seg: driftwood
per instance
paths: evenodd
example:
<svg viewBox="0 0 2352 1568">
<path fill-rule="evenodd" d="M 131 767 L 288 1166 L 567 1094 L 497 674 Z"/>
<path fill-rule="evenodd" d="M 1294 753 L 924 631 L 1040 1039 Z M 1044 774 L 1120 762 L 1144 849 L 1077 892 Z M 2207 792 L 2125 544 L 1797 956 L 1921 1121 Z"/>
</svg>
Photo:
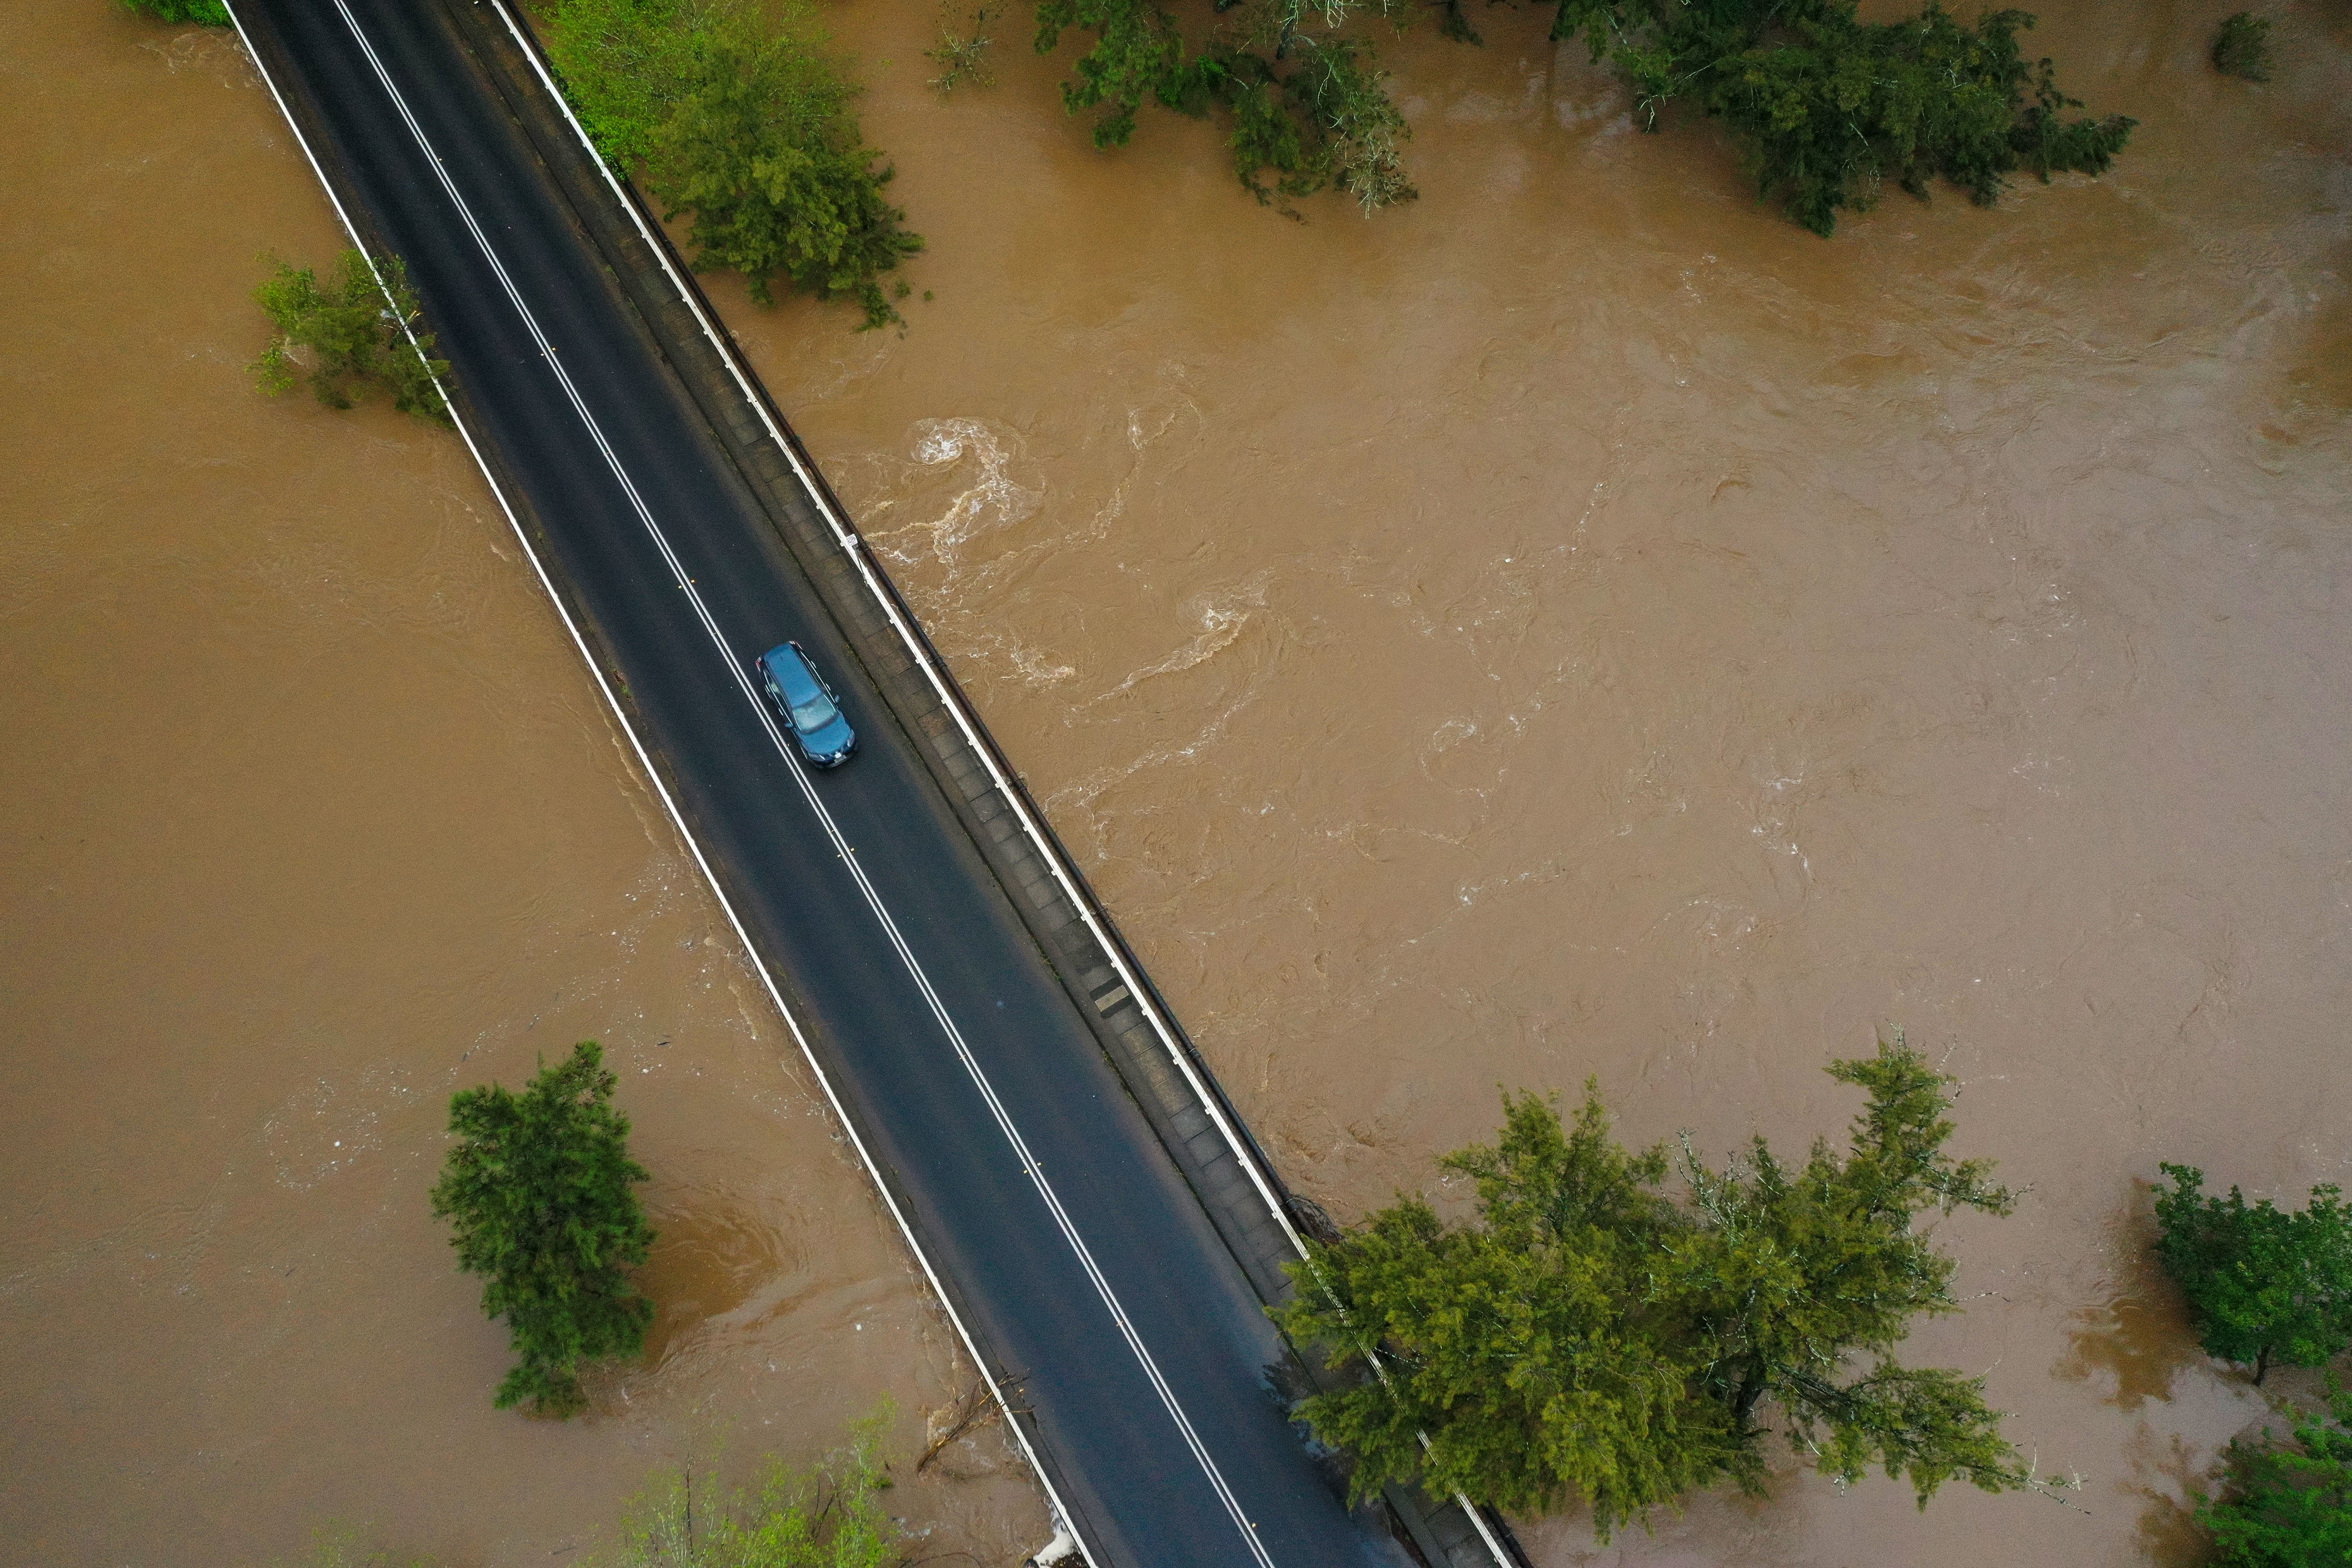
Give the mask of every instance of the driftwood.
<svg viewBox="0 0 2352 1568">
<path fill-rule="evenodd" d="M 953 1442 L 996 1413 L 996 1404 L 986 1378 L 976 1378 L 971 1385 L 942 1409 L 932 1414 L 926 1426 L 934 1433 L 915 1467 L 918 1474 L 924 1470 Z"/>
</svg>

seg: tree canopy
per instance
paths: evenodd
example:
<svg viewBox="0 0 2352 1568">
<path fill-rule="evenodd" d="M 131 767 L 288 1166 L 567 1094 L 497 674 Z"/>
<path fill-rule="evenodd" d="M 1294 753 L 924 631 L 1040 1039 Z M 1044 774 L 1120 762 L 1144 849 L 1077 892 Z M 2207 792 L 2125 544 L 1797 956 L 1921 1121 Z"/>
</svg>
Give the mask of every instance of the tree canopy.
<svg viewBox="0 0 2352 1568">
<path fill-rule="evenodd" d="M 1064 102 L 1071 112 L 1100 108 L 1092 136 L 1097 148 L 1124 145 L 1134 133 L 1139 110 L 1148 100 L 1194 117 L 1221 112 L 1231 125 L 1228 144 L 1236 175 L 1263 203 L 1338 187 L 1369 212 L 1418 194 L 1402 172 L 1400 144 L 1411 132 L 1385 90 L 1371 41 L 1341 30 L 1359 10 L 1401 22 L 1408 14 L 1403 0 L 1255 0 L 1215 23 L 1200 44 L 1189 43 L 1176 16 L 1154 0 L 1039 0 L 1035 47 L 1052 53 L 1068 29 L 1090 33 L 1094 41 L 1076 61 L 1076 79 L 1063 84 Z"/>
<path fill-rule="evenodd" d="M 168 23 L 187 23 L 225 27 L 232 26 L 232 20 L 223 0 L 122 0 L 128 9 L 148 15 Z"/>
<path fill-rule="evenodd" d="M 322 405 L 350 408 L 358 391 L 373 384 L 390 392 L 396 409 L 445 425 L 451 417 L 437 380 L 448 376 L 448 362 L 432 357 L 436 336 L 423 330 L 420 305 L 400 257 L 383 258 L 379 273 L 357 249 L 350 249 L 323 282 L 313 269 L 276 261 L 274 274 L 255 289 L 254 297 L 277 331 L 269 344 L 248 367 L 261 391 L 275 396 L 298 384 L 297 363 L 308 361 L 308 383 Z"/>
<path fill-rule="evenodd" d="M 1633 86 L 1641 128 L 1661 130 L 1664 107 L 1679 99 L 1724 121 L 1741 149 L 1760 196 L 1780 199 L 1795 221 L 1827 236 L 1841 211 L 1867 207 L 1886 183 L 1924 199 L 1937 176 L 1990 205 L 2014 173 L 2103 172 L 2129 138 L 2132 120 L 2066 118 L 2080 103 L 2059 91 L 2051 60 L 2026 62 L 2018 41 L 2034 17 L 2014 8 L 1990 12 L 1966 25 L 1931 0 L 1916 16 L 1882 25 L 1860 22 L 1855 0 L 1553 0 L 1552 38 L 1582 38 Z M 1371 39 L 1353 24 L 1370 18 L 1402 30 L 1419 9 L 1397 0 L 1213 0 L 1212 16 L 1181 16 L 1157 0 L 1039 0 L 1036 47 L 1050 53 L 1072 29 L 1092 35 L 1063 91 L 1069 110 L 1101 110 L 1093 133 L 1099 147 L 1126 143 L 1147 100 L 1194 116 L 1223 113 L 1237 176 L 1264 201 L 1339 187 L 1370 211 L 1416 194 L 1401 160 L 1409 128 L 1388 94 Z M 1444 0 L 1434 11 L 1448 36 L 1480 42 L 1461 0 Z"/>
<path fill-rule="evenodd" d="M 1935 177 L 1950 181 L 1981 206 L 1996 203 L 2011 175 L 2023 169 L 2046 181 L 2059 170 L 2102 174 L 2126 142 L 2135 122 L 2128 118 L 2066 119 L 2063 110 L 2082 105 L 2058 89 L 2051 59 L 2027 64 L 2018 40 L 2035 17 L 2018 8 L 1990 11 L 1965 26 L 1933 0 L 1916 16 L 1886 24 L 1862 24 L 1853 0 L 1561 0 L 1552 36 L 1579 37 L 1627 77 L 1637 95 L 1636 123 L 1654 130 L 1663 105 L 1685 98 L 1727 123 L 1748 163 L 1759 197 L 1779 197 L 1794 220 L 1826 237 L 1841 210 L 1866 207 L 1887 183 L 1924 200 Z"/>
<path fill-rule="evenodd" d="M 2258 1386 L 2274 1361 L 2298 1366 L 2320 1366 L 2352 1345 L 2352 1217 L 2335 1185 L 2315 1186 L 2305 1209 L 2283 1212 L 2267 1197 L 2249 1205 L 2234 1185 L 2226 1198 L 2203 1194 L 2203 1173 L 2195 1168 L 2166 1163 L 2159 1168 L 2175 1184 L 2156 1194 L 2159 1259 L 2188 1298 L 2205 1351 L 2220 1359 L 2252 1364 Z"/>
<path fill-rule="evenodd" d="M 2352 1394 L 2333 1389 L 2327 1415 L 2305 1415 L 2297 1421 L 2290 1443 L 2276 1442 L 2267 1427 L 2259 1441 L 2234 1440 L 2226 1455 L 2226 1484 L 2219 1497 L 2200 1499 L 2196 1519 L 2215 1537 L 2214 1568 L 2336 1568 L 2352 1560 Z"/>
<path fill-rule="evenodd" d="M 1421 1198 L 1401 1199 L 1293 1268 L 1298 1293 L 1276 1316 L 1297 1341 L 1325 1345 L 1335 1366 L 1361 1363 L 1371 1376 L 1307 1400 L 1299 1412 L 1321 1438 L 1351 1456 L 1358 1499 L 1393 1480 L 1414 1480 L 1513 1511 L 1538 1512 L 1582 1497 L 1602 1535 L 1718 1479 L 1761 1490 L 1771 1416 L 1822 1472 L 1849 1482 L 1875 1466 L 1911 1483 L 1921 1505 L 1948 1479 L 1996 1492 L 2032 1484 L 1975 1377 L 1898 1364 L 1893 1353 L 1917 1317 L 1958 1310 L 1948 1287 L 1954 1264 L 1916 1224 L 1921 1215 L 1969 1208 L 2005 1215 L 2011 1202 L 1984 1163 L 1948 1157 L 1949 1084 L 1896 1035 L 1872 1058 L 1834 1063 L 1828 1071 L 1869 1096 L 1842 1153 L 1818 1140 L 1801 1164 L 1784 1163 L 1761 1139 L 1720 1170 L 1682 1149 L 1682 1195 L 1663 1191 L 1671 1165 L 1664 1145 L 1632 1152 L 1618 1144 L 1592 1085 L 1570 1125 L 1550 1100 L 1507 1094 L 1499 1139 L 1445 1156 L 1442 1167 L 1475 1184 L 1476 1216 L 1449 1225 Z"/>
<path fill-rule="evenodd" d="M 864 142 L 851 106 L 857 90 L 824 51 L 827 39 L 803 4 L 772 9 L 742 0 L 563 0 L 552 8 L 550 50 L 583 127 L 604 154 L 625 171 L 639 172 L 669 220 L 689 215 L 696 268 L 740 271 L 756 300 L 769 304 L 778 279 L 824 299 L 856 299 L 868 329 L 901 319 L 881 279 L 923 245 L 884 195 L 895 170 Z"/>
<path fill-rule="evenodd" d="M 587 1360 L 641 1352 L 653 1311 L 625 1270 L 645 1261 L 654 1235 L 633 1188 L 649 1174 L 627 1156 L 628 1119 L 610 1105 L 616 1080 L 604 1067 L 598 1043 L 581 1042 L 566 1061 L 541 1068 L 520 1095 L 496 1084 L 460 1091 L 452 1099 L 449 1128 L 455 1138 L 432 1198 L 434 1215 L 451 1221 L 461 1270 L 488 1277 L 481 1303 L 487 1316 L 506 1318 L 518 1363 L 500 1384 L 494 1402 L 501 1409 L 527 1400 L 537 1413 L 569 1416 L 585 1405 L 576 1373 Z"/>
</svg>

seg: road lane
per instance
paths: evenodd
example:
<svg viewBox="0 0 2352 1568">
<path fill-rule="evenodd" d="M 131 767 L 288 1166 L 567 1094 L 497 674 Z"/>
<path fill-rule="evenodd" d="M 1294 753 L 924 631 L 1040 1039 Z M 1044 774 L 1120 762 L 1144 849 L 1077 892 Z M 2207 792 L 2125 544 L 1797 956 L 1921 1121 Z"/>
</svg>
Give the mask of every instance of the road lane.
<svg viewBox="0 0 2352 1568">
<path fill-rule="evenodd" d="M 337 168 L 408 263 L 489 442 L 522 478 L 555 563 L 612 652 L 683 808 L 762 953 L 783 969 L 806 1013 L 836 1044 L 845 1089 L 933 1258 L 957 1283 L 974 1329 L 1003 1371 L 1023 1372 L 1041 1447 L 1091 1545 L 1105 1563 L 1392 1562 L 1394 1553 L 1344 1516 L 1264 1386 L 1260 1369 L 1280 1351 L 1254 1299 L 802 575 L 732 474 L 567 220 L 517 132 L 471 75 L 429 5 L 354 4 L 352 13 L 415 120 L 405 121 L 335 5 L 312 0 L 244 0 L 238 11 L 283 46 Z M 779 751 L 771 723 L 735 677 L 746 659 L 788 635 L 807 644 L 840 689 L 867 747 L 846 770 L 812 782 Z M 441 184 L 445 174 L 523 298 L 554 358 L 541 350 Z M 1033 1173 L 981 1091 L 983 1078 L 1036 1162 Z M 667 557 L 614 470 L 631 480 L 668 545 Z M 896 949 L 874 905 L 887 910 L 907 952 Z M 829 839 L 815 804 L 832 813 L 843 842 Z"/>
</svg>

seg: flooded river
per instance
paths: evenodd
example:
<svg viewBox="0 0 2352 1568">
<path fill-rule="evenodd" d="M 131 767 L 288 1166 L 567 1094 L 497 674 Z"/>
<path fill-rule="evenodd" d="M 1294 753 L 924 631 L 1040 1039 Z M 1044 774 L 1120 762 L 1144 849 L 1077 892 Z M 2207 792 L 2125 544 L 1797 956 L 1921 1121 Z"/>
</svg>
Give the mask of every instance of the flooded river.
<svg viewBox="0 0 2352 1568">
<path fill-rule="evenodd" d="M 2092 107 L 2145 121 L 2111 178 L 2021 185 L 1999 213 L 1895 196 L 1824 244 L 1756 205 L 1709 130 L 1632 135 L 1622 92 L 1523 13 L 1490 11 L 1482 51 L 1417 39 L 1392 51 L 1423 200 L 1368 223 L 1322 201 L 1298 224 L 1248 205 L 1204 129 L 1160 114 L 1112 157 L 1050 107 L 1057 75 L 1003 22 L 993 88 L 930 95 L 928 5 L 837 11 L 875 79 L 865 119 L 929 249 L 904 335 L 850 335 L 845 313 L 717 296 L 1291 1181 L 1347 1217 L 1431 1179 L 1431 1158 L 1492 1128 L 1497 1088 L 1601 1086 L 1630 1137 L 1801 1142 L 1854 1108 L 1818 1068 L 1897 1024 L 1965 1080 L 1957 1145 L 2027 1190 L 2013 1218 L 1949 1223 L 1967 1314 L 1916 1334 L 1910 1355 L 1978 1372 L 2043 1468 L 2085 1478 L 2074 1502 L 1854 1488 L 1790 1474 L 1769 1503 L 1713 1498 L 1601 1550 L 1572 1517 L 1521 1527 L 1541 1565 L 2185 1563 L 2184 1490 L 2263 1405 L 2200 1357 L 2144 1257 L 2158 1159 L 2286 1196 L 2345 1174 L 2352 881 L 2352 706 L 2344 665 L 2352 434 L 2352 19 L 2308 2 L 2280 11 L 2278 79 L 2254 89 L 2202 63 L 2224 4 L 2077 5 L 2033 35 Z M 217 1562 L 288 1551 L 331 1514 L 459 1562 L 561 1561 L 649 1464 L 729 1445 L 803 1452 L 887 1394 L 908 1444 L 961 1375 L 948 1344 L 455 443 L 371 410 L 348 418 L 246 395 L 256 250 L 324 258 L 336 236 L 272 109 L 227 50 L 79 5 L 9 23 L 5 108 L 40 192 L 0 247 L 15 459 L 0 566 L 11 1001 L 22 1110 L 5 1160 L 11 1534 L 48 1562 Z M 594 1034 L 615 1050 L 655 1186 L 659 1349 L 608 1388 L 599 1419 L 554 1430 L 488 1410 L 500 1351 L 423 1210 L 448 1089 Z M 991 1445 L 906 1508 L 998 1562 L 1035 1509 Z"/>
<path fill-rule="evenodd" d="M 1960 1564 L 2179 1561 L 2182 1485 L 2261 1405 L 2199 1357 L 2143 1258 L 2158 1160 L 2290 1195 L 2347 1173 L 2352 997 L 2352 685 L 2343 677 L 2352 599 L 2352 19 L 2314 6 L 2281 12 L 2279 79 L 2252 89 L 2203 63 L 2223 6 L 2109 4 L 2050 15 L 2033 38 L 2080 97 L 2146 122 L 2112 179 L 2023 184 L 1998 213 L 1895 196 L 1825 244 L 1755 205 L 1710 131 L 1632 135 L 1623 94 L 1527 14 L 1487 11 L 1483 51 L 1423 39 L 1394 52 L 1423 200 L 1367 223 L 1318 201 L 1303 225 L 1247 208 L 1202 129 L 1158 114 L 1114 157 L 1039 109 L 1062 67 L 1001 47 L 998 85 L 938 102 L 905 66 L 883 74 L 866 119 L 930 245 L 906 338 L 846 338 L 806 312 L 729 314 L 936 631 L 1290 1180 L 1347 1216 L 1431 1180 L 1431 1158 L 1495 1125 L 1497 1085 L 1573 1090 L 1591 1073 L 1638 1139 L 1690 1131 L 1704 1150 L 1840 1131 L 1857 1102 L 1818 1070 L 1894 1023 L 1965 1079 L 1958 1144 L 2028 1190 L 2014 1218 L 1948 1225 L 1969 1312 L 1914 1337 L 1916 1356 L 1986 1373 L 2013 1435 L 2051 1469 L 2084 1474 L 2079 1505 L 1949 1493 L 1920 1517 L 1903 1487 L 1793 1480 L 1768 1505 L 1713 1500 L 1599 1553 L 1572 1521 L 1525 1531 L 1541 1563 Z M 867 58 L 909 59 L 920 29 L 876 18 L 849 36 Z"/>
</svg>

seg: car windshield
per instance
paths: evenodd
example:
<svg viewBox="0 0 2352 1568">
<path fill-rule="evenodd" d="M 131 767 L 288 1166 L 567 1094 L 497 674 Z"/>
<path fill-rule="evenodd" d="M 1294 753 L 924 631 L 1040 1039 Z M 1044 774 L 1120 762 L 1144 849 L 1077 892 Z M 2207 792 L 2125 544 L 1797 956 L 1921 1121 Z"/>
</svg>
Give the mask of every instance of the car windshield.
<svg viewBox="0 0 2352 1568">
<path fill-rule="evenodd" d="M 823 728 L 836 719 L 838 710 L 799 652 L 787 646 L 772 651 L 766 659 L 772 683 L 777 689 L 793 727 L 805 735 Z"/>
<path fill-rule="evenodd" d="M 824 727 L 835 717 L 835 709 L 820 689 L 791 698 L 790 711 L 794 726 L 803 732 L 812 732 Z"/>
</svg>

